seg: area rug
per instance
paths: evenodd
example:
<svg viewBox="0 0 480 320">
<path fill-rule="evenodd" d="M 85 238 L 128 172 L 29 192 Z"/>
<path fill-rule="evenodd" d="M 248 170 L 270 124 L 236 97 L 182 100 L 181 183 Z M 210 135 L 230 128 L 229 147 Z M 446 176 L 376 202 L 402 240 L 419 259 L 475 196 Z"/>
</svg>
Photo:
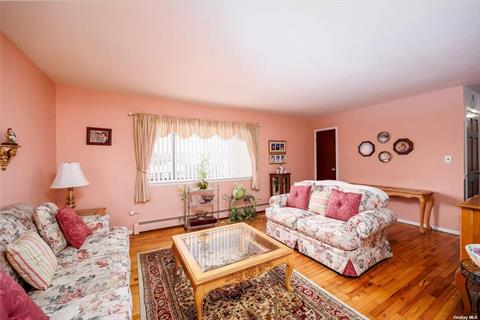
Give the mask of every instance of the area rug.
<svg viewBox="0 0 480 320">
<path fill-rule="evenodd" d="M 291 320 L 298 319 L 365 319 L 367 318 L 349 306 L 343 303 L 296 271 L 292 275 L 291 281 L 294 291 L 290 293 L 286 289 L 284 284 L 285 276 L 285 267 L 277 267 L 261 276 L 236 285 L 232 285 L 211 291 L 204 299 L 203 306 L 203 320 L 221 320 L 240 319 L 244 320 L 273 319 Z M 168 320 L 196 320 L 196 315 L 193 297 L 193 291 L 188 279 L 182 270 L 175 274 L 175 265 L 170 248 L 138 253 L 137 260 L 139 275 L 141 320 Z"/>
</svg>

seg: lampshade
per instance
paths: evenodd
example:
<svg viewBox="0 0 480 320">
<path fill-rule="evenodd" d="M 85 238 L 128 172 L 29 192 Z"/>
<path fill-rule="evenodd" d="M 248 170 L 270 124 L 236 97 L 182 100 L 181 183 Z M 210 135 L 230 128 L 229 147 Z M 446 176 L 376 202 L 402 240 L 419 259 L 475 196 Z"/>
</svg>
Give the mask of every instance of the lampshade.
<svg viewBox="0 0 480 320">
<path fill-rule="evenodd" d="M 57 173 L 55 179 L 50 187 L 50 188 L 55 189 L 65 188 L 78 187 L 89 185 L 89 181 L 86 178 L 81 168 L 80 163 L 76 162 L 71 162 L 67 163 L 62 163 L 59 165 Z"/>
</svg>

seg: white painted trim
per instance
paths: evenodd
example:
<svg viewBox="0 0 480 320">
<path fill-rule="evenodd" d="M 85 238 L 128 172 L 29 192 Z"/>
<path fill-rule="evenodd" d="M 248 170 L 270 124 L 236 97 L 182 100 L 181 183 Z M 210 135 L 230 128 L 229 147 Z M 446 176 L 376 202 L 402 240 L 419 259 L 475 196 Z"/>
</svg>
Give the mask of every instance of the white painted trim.
<svg viewBox="0 0 480 320">
<path fill-rule="evenodd" d="M 436 226 L 432 226 L 432 230 L 433 229 L 437 231 L 443 232 L 451 234 L 458 235 L 460 234 L 459 230 L 452 229 L 441 227 Z M 420 226 L 419 222 L 410 220 L 402 219 L 397 219 L 397 221 L 403 223 L 416 226 Z"/>
<path fill-rule="evenodd" d="M 317 180 L 317 170 L 316 166 L 317 162 L 316 155 L 317 152 L 316 147 L 316 133 L 321 131 L 334 130 L 335 130 L 335 141 L 336 161 L 336 165 L 335 163 L 336 169 L 336 180 L 340 179 L 339 178 L 339 167 L 338 163 L 339 159 L 338 144 L 339 146 L 338 137 L 338 127 L 336 126 L 332 127 L 317 129 L 314 130 L 314 175 L 313 180 Z"/>
</svg>

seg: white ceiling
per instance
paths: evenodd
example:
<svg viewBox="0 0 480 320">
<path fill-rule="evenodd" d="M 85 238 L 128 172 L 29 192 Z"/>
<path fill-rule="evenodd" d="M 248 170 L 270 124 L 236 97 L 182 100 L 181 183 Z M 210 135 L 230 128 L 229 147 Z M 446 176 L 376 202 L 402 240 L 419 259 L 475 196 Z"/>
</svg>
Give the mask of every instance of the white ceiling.
<svg viewBox="0 0 480 320">
<path fill-rule="evenodd" d="M 225 1 L 180 2 L 176 1 L 3 2 L 1 27 L 4 33 L 51 78 L 58 83 L 98 89 L 154 95 L 202 103 L 306 114 L 320 114 L 353 108 L 455 85 L 480 83 L 480 0 L 354 1 L 332 1 L 313 2 Z"/>
</svg>

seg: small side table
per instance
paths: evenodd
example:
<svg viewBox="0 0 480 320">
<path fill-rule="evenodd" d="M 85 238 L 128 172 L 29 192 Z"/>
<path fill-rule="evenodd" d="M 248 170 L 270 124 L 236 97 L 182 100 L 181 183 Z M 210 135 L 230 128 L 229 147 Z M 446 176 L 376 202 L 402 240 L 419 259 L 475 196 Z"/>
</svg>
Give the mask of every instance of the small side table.
<svg viewBox="0 0 480 320">
<path fill-rule="evenodd" d="M 477 316 L 480 315 L 480 292 L 476 292 L 476 297 L 472 297 L 472 295 L 469 289 L 469 284 L 475 286 L 480 287 L 480 268 L 469 259 L 461 261 L 459 269 L 457 271 L 455 278 L 458 289 L 459 289 L 464 306 L 464 310 L 465 314 L 470 314 L 472 311 L 472 298 L 476 299 L 476 308 L 475 312 Z"/>
</svg>

